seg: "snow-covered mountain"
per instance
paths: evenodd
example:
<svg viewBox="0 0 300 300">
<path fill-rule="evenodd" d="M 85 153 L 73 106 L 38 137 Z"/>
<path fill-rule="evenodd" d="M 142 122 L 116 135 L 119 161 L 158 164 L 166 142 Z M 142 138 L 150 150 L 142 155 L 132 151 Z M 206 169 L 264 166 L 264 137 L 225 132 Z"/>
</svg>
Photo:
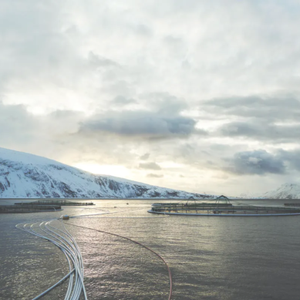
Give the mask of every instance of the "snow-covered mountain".
<svg viewBox="0 0 300 300">
<path fill-rule="evenodd" d="M 63 164 L 52 160 L 34 155 L 16 151 L 0 148 L 0 198 L 180 198 L 187 199 L 191 197 L 200 199 L 208 197 L 206 195 L 198 194 L 158 187 L 114 177 L 95 175 Z"/>
<path fill-rule="evenodd" d="M 300 199 L 300 184 L 292 183 L 294 184 L 288 183 L 281 185 L 279 188 L 273 191 L 268 192 L 260 196 L 263 198 L 278 199 Z"/>
</svg>

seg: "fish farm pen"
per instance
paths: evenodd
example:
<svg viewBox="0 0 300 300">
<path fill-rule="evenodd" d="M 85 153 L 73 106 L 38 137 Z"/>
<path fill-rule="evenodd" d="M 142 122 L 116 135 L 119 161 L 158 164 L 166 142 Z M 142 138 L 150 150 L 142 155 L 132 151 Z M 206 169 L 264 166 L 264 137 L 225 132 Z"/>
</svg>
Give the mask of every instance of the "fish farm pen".
<svg viewBox="0 0 300 300">
<path fill-rule="evenodd" d="M 63 206 L 83 206 L 94 205 L 94 203 L 92 202 L 79 202 L 64 200 L 50 200 L 46 199 L 48 200 L 42 200 L 30 202 L 24 202 L 14 203 L 14 205 L 0 205 L 0 213 L 24 213 L 39 212 L 56 211 L 61 210 L 62 205 Z"/>
<path fill-rule="evenodd" d="M 300 215 L 300 208 L 273 207 L 257 206 L 234 206 L 227 201 L 226 203 L 199 203 L 195 202 L 177 203 L 154 203 L 148 213 L 169 215 L 190 216 L 285 216 Z"/>
<path fill-rule="evenodd" d="M 15 205 L 22 206 L 30 206 L 35 205 L 35 206 L 39 205 L 43 205 L 47 206 L 50 205 L 69 206 L 81 206 L 94 205 L 94 203 L 92 202 L 78 202 L 66 200 L 56 200 L 58 199 L 52 200 L 47 199 L 45 200 L 40 200 L 32 202 L 25 202 L 15 203 Z"/>
<path fill-rule="evenodd" d="M 44 206 L 38 205 L 0 205 L 0 214 L 5 213 L 25 213 L 44 212 L 54 212 L 62 209 L 60 205 L 42 205 Z"/>
</svg>

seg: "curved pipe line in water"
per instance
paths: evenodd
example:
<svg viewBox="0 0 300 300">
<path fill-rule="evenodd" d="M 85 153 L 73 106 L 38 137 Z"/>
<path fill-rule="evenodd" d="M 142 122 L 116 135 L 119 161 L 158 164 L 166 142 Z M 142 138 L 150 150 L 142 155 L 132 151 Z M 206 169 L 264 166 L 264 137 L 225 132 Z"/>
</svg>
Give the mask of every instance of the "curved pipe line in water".
<svg viewBox="0 0 300 300">
<path fill-rule="evenodd" d="M 15 227 L 26 232 L 49 241 L 59 248 L 65 254 L 69 267 L 69 273 L 52 286 L 33 299 L 35 300 L 40 298 L 52 290 L 69 277 L 69 282 L 67 291 L 65 296 L 65 300 L 72 300 L 79 299 L 81 294 L 82 289 L 84 293 L 84 299 L 87 299 L 85 287 L 83 281 L 83 263 L 81 254 L 78 245 L 66 228 L 64 222 L 62 222 L 65 232 L 49 224 L 56 219 L 51 219 L 53 220 L 33 223 L 21 223 L 16 225 Z M 153 253 L 164 262 L 168 270 L 170 287 L 169 296 L 168 300 L 170 300 L 172 295 L 172 275 L 169 266 L 162 256 L 150 248 L 136 241 L 126 237 L 116 234 L 73 224 L 68 224 L 70 225 L 84 228 L 119 237 L 125 239 L 138 245 Z M 115 212 L 105 211 L 100 213 L 83 215 L 71 216 L 71 218 L 80 218 L 84 217 L 97 218 L 101 218 L 100 215 L 115 214 L 129 211 L 119 211 Z M 35 224 L 39 224 L 39 229 L 47 235 L 43 235 L 35 231 L 33 228 Z M 158 218 L 156 217 L 103 217 L 106 218 Z M 75 274 L 75 285 L 73 282 L 74 272 Z M 144 210 L 142 209 L 136 209 L 135 211 Z M 71 261 L 74 267 L 72 270 Z M 25 227 L 29 224 L 30 228 Z M 18 227 L 22 225 L 22 229 Z"/>
<path fill-rule="evenodd" d="M 124 236 L 119 235 L 114 233 L 109 232 L 100 230 L 93 228 L 82 226 L 71 223 L 65 223 L 68 225 L 77 227 L 85 229 L 91 230 L 105 234 L 111 235 L 114 236 L 127 240 L 140 246 L 151 252 L 157 256 L 157 257 L 163 261 L 168 271 L 169 281 L 170 287 L 168 300 L 171 300 L 172 294 L 172 288 L 173 284 L 172 279 L 172 275 L 169 267 L 167 263 L 163 257 L 159 254 L 150 248 L 143 244 L 139 242 Z"/>
</svg>

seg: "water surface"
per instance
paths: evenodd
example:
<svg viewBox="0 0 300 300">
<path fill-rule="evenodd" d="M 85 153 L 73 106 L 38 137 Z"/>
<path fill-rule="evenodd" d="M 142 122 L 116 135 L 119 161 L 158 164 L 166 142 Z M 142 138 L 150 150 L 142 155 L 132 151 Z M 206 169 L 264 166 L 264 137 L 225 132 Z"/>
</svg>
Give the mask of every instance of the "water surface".
<svg viewBox="0 0 300 300">
<path fill-rule="evenodd" d="M 160 216 L 146 213 L 153 201 L 143 200 L 92 200 L 98 204 L 92 207 L 68 207 L 62 212 L 51 213 L 17 214 L 0 215 L 0 264 L 0 299 L 31 299 L 57 281 L 68 272 L 67 263 L 63 254 L 52 244 L 14 228 L 15 224 L 27 221 L 36 221 L 55 218 L 63 214 L 76 215 L 96 214 L 94 216 L 70 219 L 66 224 L 75 224 L 118 234 L 135 240 L 144 244 L 162 255 L 170 267 L 173 277 L 173 299 L 242 299 L 246 300 L 267 299 L 297 299 L 300 292 L 298 281 L 300 269 L 300 217 L 231 217 L 226 218 L 166 216 Z M 67 227 L 76 239 L 81 249 L 85 267 L 85 282 L 89 299 L 167 299 L 169 290 L 168 273 L 163 263 L 154 254 L 139 246 L 121 238 L 83 228 L 77 228 L 69 225 Z M 54 290 L 46 299 L 63 299 L 66 288 L 66 284 Z M 257 202 L 254 204 L 271 205 L 283 205 L 282 201 Z M 108 214 L 96 215 L 104 212 Z"/>
</svg>

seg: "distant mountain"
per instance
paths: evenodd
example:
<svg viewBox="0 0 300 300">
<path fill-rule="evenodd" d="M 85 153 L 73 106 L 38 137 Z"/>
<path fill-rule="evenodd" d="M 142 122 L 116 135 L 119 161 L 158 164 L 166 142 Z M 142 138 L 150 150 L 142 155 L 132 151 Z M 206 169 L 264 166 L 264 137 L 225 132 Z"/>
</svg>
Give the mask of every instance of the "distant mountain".
<svg viewBox="0 0 300 300">
<path fill-rule="evenodd" d="M 295 184 L 288 183 L 281 185 L 278 189 L 263 194 L 263 195 L 260 196 L 264 198 L 279 199 L 300 199 L 300 184 Z"/>
<path fill-rule="evenodd" d="M 95 175 L 63 164 L 49 159 L 34 155 L 16 151 L 0 148 L 0 198 L 162 198 L 187 199 L 191 198 L 200 199 L 214 197 L 201 194 L 190 193 L 176 190 L 158 187 L 114 177 Z"/>
</svg>

